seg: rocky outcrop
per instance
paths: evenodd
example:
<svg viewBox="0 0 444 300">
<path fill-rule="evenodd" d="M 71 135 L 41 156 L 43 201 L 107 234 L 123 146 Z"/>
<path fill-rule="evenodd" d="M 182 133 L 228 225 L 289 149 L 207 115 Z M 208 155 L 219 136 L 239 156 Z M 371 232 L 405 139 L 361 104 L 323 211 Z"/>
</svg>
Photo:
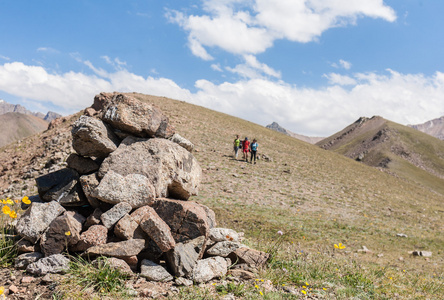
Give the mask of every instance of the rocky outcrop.
<svg viewBox="0 0 444 300">
<path fill-rule="evenodd" d="M 165 115 L 158 109 L 128 96 L 115 93 L 98 95 L 93 106 L 72 127 L 73 149 L 78 153 L 70 153 L 68 160 L 68 167 L 39 177 L 36 181 L 40 198 L 45 203 L 33 203 L 18 221 L 17 230 L 22 237 L 30 242 L 25 251 L 39 251 L 43 254 L 29 254 L 17 265 L 34 274 L 44 274 L 50 272 L 63 272 L 65 267 L 62 252 L 76 252 L 88 259 L 104 256 L 110 257 L 115 266 L 127 272 L 140 271 L 142 277 L 152 281 L 172 281 L 174 277 L 181 277 L 185 281 L 193 280 L 198 283 L 225 276 L 231 259 L 241 248 L 242 234 L 230 229 L 216 227 L 215 213 L 208 207 L 193 201 L 186 201 L 193 195 L 197 195 L 202 171 L 192 152 L 194 147 L 192 143 L 174 132 Z M 251 261 L 257 267 L 257 260 L 246 254 L 245 262 Z M 49 271 L 43 268 L 49 264 L 56 267 L 56 271 Z M 266 261 L 264 252 L 260 257 L 261 263 Z M 32 244 L 41 247 L 37 250 Z"/>
</svg>

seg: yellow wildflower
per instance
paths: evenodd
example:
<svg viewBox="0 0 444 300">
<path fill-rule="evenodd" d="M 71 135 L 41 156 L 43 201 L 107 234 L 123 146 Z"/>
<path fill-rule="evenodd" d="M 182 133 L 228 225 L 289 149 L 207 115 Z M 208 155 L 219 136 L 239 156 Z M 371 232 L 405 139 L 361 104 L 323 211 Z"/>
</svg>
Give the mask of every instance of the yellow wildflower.
<svg viewBox="0 0 444 300">
<path fill-rule="evenodd" d="M 0 294 L 1 296 L 4 292 L 4 286 L 1 286 L 0 289 Z"/>
<path fill-rule="evenodd" d="M 15 203 L 10 199 L 8 198 L 6 201 L 7 204 L 12 205 Z"/>
<path fill-rule="evenodd" d="M 67 236 L 70 236 L 72 234 L 70 233 L 72 232 L 69 231 L 65 232 L 66 237 Z"/>
<path fill-rule="evenodd" d="M 10 217 L 14 219 L 17 218 L 17 215 L 15 211 L 11 211 L 9 214 Z"/>
<path fill-rule="evenodd" d="M 28 205 L 31 203 L 31 202 L 28 197 L 29 196 L 26 196 L 22 198 L 22 202 Z"/>
<path fill-rule="evenodd" d="M 260 294 L 261 295 L 263 296 L 263 295 L 262 291 L 259 292 Z"/>
<path fill-rule="evenodd" d="M 9 215 L 11 211 L 9 207 L 8 206 L 4 206 L 2 209 L 2 212 L 5 214 Z"/>
<path fill-rule="evenodd" d="M 305 290 L 301 290 L 301 292 L 305 295 L 306 295 L 306 291 Z"/>
<path fill-rule="evenodd" d="M 344 249 L 347 247 L 345 246 L 341 243 L 338 244 L 334 244 L 334 248 L 339 249 Z"/>
</svg>

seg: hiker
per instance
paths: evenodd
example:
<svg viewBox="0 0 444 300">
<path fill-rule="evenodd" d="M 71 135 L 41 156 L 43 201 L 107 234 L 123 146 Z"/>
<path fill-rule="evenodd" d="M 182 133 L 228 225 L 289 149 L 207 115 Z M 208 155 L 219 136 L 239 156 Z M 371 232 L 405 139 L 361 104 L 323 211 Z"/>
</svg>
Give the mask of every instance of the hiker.
<svg viewBox="0 0 444 300">
<path fill-rule="evenodd" d="M 239 138 L 239 135 L 236 135 L 236 137 L 233 143 L 234 147 L 234 156 L 237 161 L 238 154 L 238 151 L 241 146 L 241 142 Z"/>
<path fill-rule="evenodd" d="M 253 139 L 253 141 L 250 146 L 250 153 L 251 151 L 250 158 L 250 163 L 252 163 L 253 159 L 254 156 L 254 164 L 256 164 L 256 159 L 258 147 L 258 144 L 256 139 Z"/>
<path fill-rule="evenodd" d="M 250 143 L 247 137 L 245 137 L 244 141 L 242 143 L 243 158 L 244 158 L 247 163 L 248 161 L 248 153 L 250 149 Z"/>
</svg>

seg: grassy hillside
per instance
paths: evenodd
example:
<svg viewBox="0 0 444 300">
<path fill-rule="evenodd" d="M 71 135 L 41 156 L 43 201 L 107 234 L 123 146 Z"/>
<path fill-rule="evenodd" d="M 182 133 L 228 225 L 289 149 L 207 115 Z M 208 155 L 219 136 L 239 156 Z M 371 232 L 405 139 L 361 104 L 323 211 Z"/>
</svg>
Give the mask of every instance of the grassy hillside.
<svg viewBox="0 0 444 300">
<path fill-rule="evenodd" d="M 360 161 L 370 166 L 379 167 L 402 178 L 416 183 L 432 190 L 444 196 L 444 141 L 440 140 L 429 135 L 413 129 L 384 119 L 380 117 L 374 117 L 369 119 L 362 118 L 334 135 L 316 143 L 321 147 Z"/>
<path fill-rule="evenodd" d="M 244 231 L 252 244 L 264 250 L 279 237 L 275 233 L 280 230 L 286 233 L 285 239 L 294 256 L 298 250 L 321 255 L 328 261 L 333 257 L 339 261 L 345 256 L 349 260 L 365 264 L 359 268 L 382 268 L 399 275 L 398 280 L 406 280 L 405 277 L 430 279 L 441 273 L 441 278 L 436 284 L 443 294 L 444 244 L 444 205 L 442 195 L 430 190 L 426 185 L 422 186 L 352 160 L 340 154 L 328 151 L 249 122 L 200 107 L 164 98 L 136 95 L 139 99 L 151 102 L 162 108 L 169 116 L 179 132 L 194 143 L 199 151 L 195 155 L 205 170 L 201 192 L 197 200 L 216 210 L 220 225 Z M 273 158 L 272 162 L 261 161 L 256 166 L 232 159 L 232 142 L 235 134 L 259 139 L 259 152 Z M 423 294 L 421 285 L 403 284 L 389 281 L 387 290 L 375 282 L 373 297 L 400 294 L 407 298 Z M 432 251 L 434 256 L 428 260 L 411 256 L 409 252 L 417 249 Z M 338 287 L 334 297 L 348 299 L 347 287 Z M 346 251 L 337 253 L 332 246 L 340 242 L 346 245 Z M 374 252 L 367 254 L 356 251 L 365 246 Z M 360 294 L 359 288 L 350 294 L 365 298 L 370 294 Z M 397 233 L 405 233 L 409 238 L 398 238 Z M 284 245 L 280 251 L 288 250 Z M 432 185 L 437 189 L 438 182 Z M 425 175 L 418 171 L 420 177 Z M 394 287 L 401 284 L 402 288 Z"/>
<path fill-rule="evenodd" d="M 27 115 L 19 113 L 9 113 L 0 115 L 0 148 L 14 141 L 22 139 L 29 136 L 47 129 L 49 123 L 40 118 L 31 115 Z"/>
<path fill-rule="evenodd" d="M 272 258 L 267 268 L 260 270 L 256 283 L 236 286 L 246 292 L 237 298 L 296 299 L 306 298 L 341 299 L 440 299 L 444 293 L 444 210 L 443 195 L 424 185 L 418 185 L 415 181 L 400 178 L 353 160 L 333 151 L 328 151 L 250 122 L 187 103 L 166 98 L 132 94 L 141 100 L 153 103 L 166 113 L 179 133 L 194 143 L 196 147 L 195 155 L 204 171 L 199 195 L 192 199 L 207 205 L 216 212 L 218 225 L 245 232 L 246 244 L 272 254 Z M 15 144 L 1 149 L 0 159 L 7 161 L 13 156 L 16 165 L 13 171 L 23 168 L 21 156 L 41 141 L 51 141 L 56 133 L 59 137 L 69 136 L 69 126 L 44 131 L 38 138 L 31 137 L 23 141 L 19 148 Z M 268 156 L 272 161 L 260 160 L 255 166 L 232 158 L 232 142 L 236 134 L 258 139 L 260 155 Z M 179 295 L 179 299 L 206 299 L 219 297 L 212 285 L 205 287 L 184 289 Z M 432 257 L 416 257 L 408 253 L 415 250 L 432 251 Z M 268 279 L 276 290 L 270 291 L 266 285 Z M 344 249 L 334 248 L 340 243 L 344 245 Z M 362 252 L 363 245 L 371 252 Z M 408 237 L 396 237 L 399 232 Z M 17 175 L 7 173 L 12 178 Z"/>
</svg>

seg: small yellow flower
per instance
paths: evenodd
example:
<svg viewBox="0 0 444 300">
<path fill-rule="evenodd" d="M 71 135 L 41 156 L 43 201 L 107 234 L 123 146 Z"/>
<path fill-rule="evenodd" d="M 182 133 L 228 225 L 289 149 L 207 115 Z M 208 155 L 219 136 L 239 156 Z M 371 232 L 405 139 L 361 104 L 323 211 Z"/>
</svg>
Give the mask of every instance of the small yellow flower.
<svg viewBox="0 0 444 300">
<path fill-rule="evenodd" d="M 8 206 L 4 206 L 2 209 L 2 212 L 7 215 L 9 215 L 11 211 L 9 207 Z"/>
<path fill-rule="evenodd" d="M 262 291 L 259 292 L 260 294 L 261 295 L 263 296 L 263 295 Z"/>
<path fill-rule="evenodd" d="M 308 287 L 309 283 L 308 282 L 305 283 Z"/>
<path fill-rule="evenodd" d="M 11 211 L 9 214 L 10 217 L 14 219 L 17 218 L 17 215 L 15 211 Z"/>
<path fill-rule="evenodd" d="M 264 279 L 261 279 L 261 282 L 264 282 Z"/>
<path fill-rule="evenodd" d="M 12 205 L 15 203 L 10 199 L 8 198 L 6 202 L 7 204 Z"/>
<path fill-rule="evenodd" d="M 285 284 L 282 284 L 282 286 L 285 286 Z"/>
<path fill-rule="evenodd" d="M 305 290 L 301 290 L 301 292 L 305 295 L 306 295 L 306 291 Z"/>
<path fill-rule="evenodd" d="M 323 290 L 328 290 L 325 288 L 323 288 Z"/>
<path fill-rule="evenodd" d="M 347 247 L 345 246 L 341 243 L 338 244 L 334 244 L 334 248 L 339 249 L 344 249 Z"/>
<path fill-rule="evenodd" d="M 254 285 L 256 286 L 254 287 L 258 289 L 260 287 L 258 285 Z"/>
<path fill-rule="evenodd" d="M 66 237 L 67 236 L 70 236 L 72 234 L 70 233 L 72 232 L 69 231 L 65 232 Z"/>
<path fill-rule="evenodd" d="M 0 294 L 1 296 L 4 292 L 4 286 L 1 286 L 0 289 Z"/>
<path fill-rule="evenodd" d="M 306 286 L 301 286 L 305 289 L 306 289 Z"/>
<path fill-rule="evenodd" d="M 31 203 L 31 202 L 28 197 L 29 196 L 26 196 L 22 198 L 22 202 L 28 205 Z"/>
</svg>

